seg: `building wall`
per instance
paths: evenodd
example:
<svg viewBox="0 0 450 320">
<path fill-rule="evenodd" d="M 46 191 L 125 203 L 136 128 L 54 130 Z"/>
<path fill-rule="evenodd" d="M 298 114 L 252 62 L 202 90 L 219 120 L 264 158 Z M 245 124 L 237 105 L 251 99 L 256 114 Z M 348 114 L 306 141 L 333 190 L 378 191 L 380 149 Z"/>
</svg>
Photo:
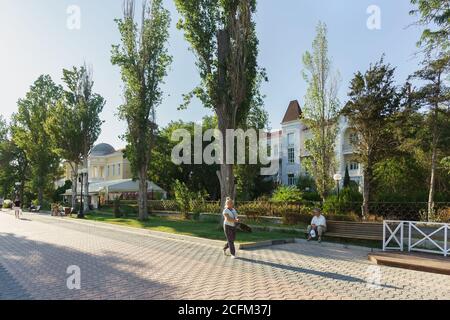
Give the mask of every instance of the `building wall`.
<svg viewBox="0 0 450 320">
<path fill-rule="evenodd" d="M 107 155 L 103 156 L 93 156 L 88 159 L 88 168 L 89 182 L 110 181 L 114 180 L 127 179 L 132 178 L 131 172 L 130 165 L 129 161 L 123 157 L 123 151 L 119 150 L 112 154 Z M 72 175 L 72 170 L 69 163 L 64 163 L 64 180 L 72 180 L 71 173 Z"/>
<path fill-rule="evenodd" d="M 296 180 L 299 176 L 307 174 L 302 164 L 302 160 L 309 156 L 304 143 L 311 137 L 311 133 L 301 121 L 292 121 L 287 123 L 282 123 L 281 136 L 279 139 L 280 149 L 279 155 L 281 164 L 279 175 L 279 181 L 286 186 L 293 183 L 292 175 Z M 362 177 L 362 167 L 354 159 L 354 152 L 350 142 L 351 136 L 353 132 L 349 125 L 345 117 L 341 117 L 338 123 L 339 127 L 335 145 L 335 153 L 337 164 L 336 173 L 341 173 L 344 177 L 346 164 L 349 168 L 349 173 L 351 180 L 358 182 L 361 187 Z M 289 149 L 294 149 L 294 161 L 292 164 L 289 160 Z M 270 143 L 272 149 L 275 147 L 277 139 L 271 139 L 267 142 Z M 288 142 L 288 135 L 292 134 L 291 146 Z M 271 156 L 276 156 L 273 152 Z"/>
<path fill-rule="evenodd" d="M 292 184 L 292 177 L 298 177 L 301 171 L 300 154 L 300 141 L 301 137 L 300 128 L 301 126 L 299 121 L 293 121 L 283 125 L 282 129 L 281 146 L 281 162 L 282 168 L 281 183 L 287 185 Z M 291 177 L 291 179 L 289 182 L 289 177 Z"/>
</svg>

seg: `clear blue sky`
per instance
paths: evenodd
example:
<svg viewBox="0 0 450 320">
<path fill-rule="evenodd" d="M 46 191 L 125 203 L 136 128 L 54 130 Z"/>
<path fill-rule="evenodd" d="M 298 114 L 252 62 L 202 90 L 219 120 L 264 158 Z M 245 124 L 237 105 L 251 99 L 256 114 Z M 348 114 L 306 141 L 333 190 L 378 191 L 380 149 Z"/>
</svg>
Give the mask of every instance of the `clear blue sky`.
<svg viewBox="0 0 450 320">
<path fill-rule="evenodd" d="M 417 68 L 418 60 L 413 57 L 421 30 L 416 27 L 408 27 L 415 19 L 407 14 L 411 8 L 409 0 L 259 0 L 256 20 L 260 46 L 259 64 L 267 69 L 269 80 L 263 87 L 272 128 L 278 128 L 289 101 L 297 98 L 301 105 L 306 89 L 301 73 L 301 55 L 310 48 L 319 19 L 329 26 L 329 50 L 335 67 L 340 71 L 342 78 L 340 97 L 344 103 L 349 81 L 356 70 L 366 70 L 370 63 L 379 59 L 382 53 L 386 53 L 386 60 L 397 67 L 397 78 L 400 84 Z M 17 109 L 16 101 L 24 95 L 34 80 L 41 74 L 50 74 L 56 82 L 61 83 L 62 69 L 81 64 L 85 61 L 92 65 L 94 70 L 95 90 L 106 98 L 107 103 L 101 116 L 105 121 L 99 141 L 110 143 L 116 147 L 124 147 L 124 142 L 117 137 L 124 132 L 126 126 L 115 117 L 117 106 L 121 104 L 122 87 L 119 70 L 110 63 L 111 44 L 119 44 L 119 35 L 113 18 L 121 17 L 122 0 L 0 0 L 0 113 L 7 118 Z M 159 125 L 164 126 L 172 120 L 198 121 L 209 112 L 197 101 L 186 111 L 176 110 L 182 101 L 182 94 L 191 90 L 199 81 L 193 57 L 181 33 L 175 26 L 178 16 L 172 0 L 166 0 L 165 5 L 172 13 L 169 48 L 174 60 L 164 86 L 164 101 L 157 113 Z M 68 15 L 66 11 L 69 5 L 77 5 L 81 10 L 81 30 L 69 30 L 66 26 Z M 366 11 L 370 5 L 377 5 L 381 10 L 381 30 L 369 30 L 365 24 L 369 16 Z"/>
</svg>

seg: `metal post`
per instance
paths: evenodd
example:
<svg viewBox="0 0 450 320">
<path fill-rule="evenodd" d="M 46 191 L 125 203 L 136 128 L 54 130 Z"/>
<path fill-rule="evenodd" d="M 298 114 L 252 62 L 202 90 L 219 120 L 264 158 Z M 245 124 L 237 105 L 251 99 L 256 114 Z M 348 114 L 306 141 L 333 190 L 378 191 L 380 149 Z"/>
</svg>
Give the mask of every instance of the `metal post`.
<svg viewBox="0 0 450 320">
<path fill-rule="evenodd" d="M 412 223 L 410 222 L 408 222 L 409 228 L 408 243 L 408 252 L 412 251 L 411 250 L 412 238 Z"/>
<path fill-rule="evenodd" d="M 384 219 L 383 224 L 383 251 L 387 250 L 386 249 L 386 242 L 385 244 L 386 238 L 386 223 L 387 223 Z"/>
<path fill-rule="evenodd" d="M 448 238 L 447 240 L 448 234 L 448 230 L 450 225 L 448 224 L 447 223 L 444 229 L 444 256 L 447 257 L 448 253 Z"/>
<path fill-rule="evenodd" d="M 339 181 L 337 181 L 337 187 L 338 199 L 338 203 L 340 199 L 340 190 Z"/>
<path fill-rule="evenodd" d="M 401 223 L 400 234 L 401 239 L 400 240 L 401 251 L 403 252 L 404 250 L 403 244 L 404 240 L 404 223 L 403 221 L 399 222 Z"/>
</svg>

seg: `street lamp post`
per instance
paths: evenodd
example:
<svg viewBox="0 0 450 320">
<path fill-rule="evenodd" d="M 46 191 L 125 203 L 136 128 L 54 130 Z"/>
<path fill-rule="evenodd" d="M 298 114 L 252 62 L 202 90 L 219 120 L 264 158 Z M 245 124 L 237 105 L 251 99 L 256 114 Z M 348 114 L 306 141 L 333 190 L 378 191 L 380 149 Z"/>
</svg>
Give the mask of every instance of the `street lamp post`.
<svg viewBox="0 0 450 320">
<path fill-rule="evenodd" d="M 336 182 L 337 188 L 338 202 L 340 198 L 340 180 L 342 179 L 342 175 L 338 173 L 334 175 L 333 178 Z"/>
<path fill-rule="evenodd" d="M 338 203 L 338 210 L 340 213 L 340 180 L 342 179 L 342 175 L 340 173 L 336 173 L 333 177 L 333 178 L 336 182 L 337 187 Z"/>
</svg>

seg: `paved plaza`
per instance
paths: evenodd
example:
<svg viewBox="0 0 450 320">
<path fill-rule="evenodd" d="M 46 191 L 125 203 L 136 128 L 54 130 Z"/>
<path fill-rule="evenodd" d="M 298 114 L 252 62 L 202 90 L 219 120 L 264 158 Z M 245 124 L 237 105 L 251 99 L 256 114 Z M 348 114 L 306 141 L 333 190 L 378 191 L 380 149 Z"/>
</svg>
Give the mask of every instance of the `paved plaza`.
<svg viewBox="0 0 450 320">
<path fill-rule="evenodd" d="M 25 214 L 21 220 L 16 220 L 12 214 L 4 210 L 0 215 L 0 299 L 226 299 L 443 299 L 450 299 L 450 276 L 379 266 L 370 263 L 367 258 L 370 249 L 324 243 L 320 244 L 303 242 L 238 252 L 239 259 L 234 260 L 224 256 L 221 249 L 221 242 L 167 234 L 88 221 L 39 215 Z M 69 289 L 67 283 L 69 266 L 80 267 L 80 289 Z"/>
</svg>

